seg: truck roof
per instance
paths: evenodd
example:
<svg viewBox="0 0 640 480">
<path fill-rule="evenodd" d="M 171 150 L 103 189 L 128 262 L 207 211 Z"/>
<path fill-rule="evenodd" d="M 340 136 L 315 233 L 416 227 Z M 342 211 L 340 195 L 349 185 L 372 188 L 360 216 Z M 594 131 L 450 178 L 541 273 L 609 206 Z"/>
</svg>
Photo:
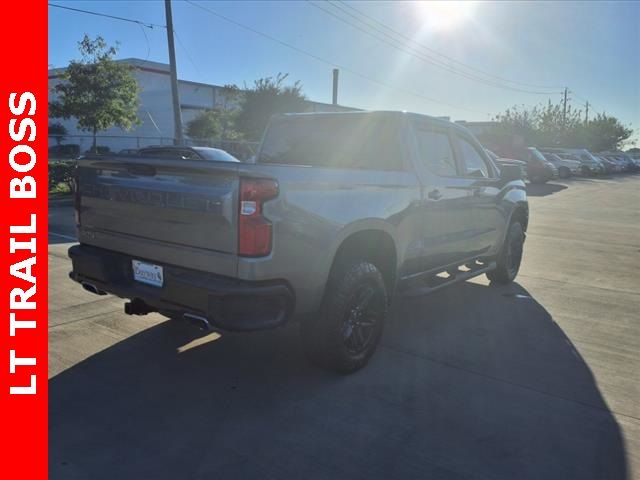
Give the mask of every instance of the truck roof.
<svg viewBox="0 0 640 480">
<path fill-rule="evenodd" d="M 363 111 L 337 112 L 319 112 L 297 113 L 286 113 L 273 116 L 274 119 L 281 118 L 304 117 L 316 116 L 329 117 L 334 116 L 338 117 L 351 116 L 369 116 L 399 118 L 406 118 L 410 117 L 417 120 L 421 119 L 435 124 L 439 124 L 444 127 L 455 128 L 461 131 L 470 132 L 465 126 L 445 119 L 424 114 L 402 111 L 375 110 L 371 111 L 361 110 Z"/>
</svg>

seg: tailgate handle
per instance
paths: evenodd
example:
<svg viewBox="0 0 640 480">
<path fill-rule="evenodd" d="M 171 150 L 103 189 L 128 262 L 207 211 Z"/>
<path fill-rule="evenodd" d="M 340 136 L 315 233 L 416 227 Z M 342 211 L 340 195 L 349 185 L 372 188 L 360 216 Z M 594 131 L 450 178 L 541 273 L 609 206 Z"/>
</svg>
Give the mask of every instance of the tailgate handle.
<svg viewBox="0 0 640 480">
<path fill-rule="evenodd" d="M 156 167 L 149 165 L 129 164 L 127 167 L 127 171 L 132 174 L 136 175 L 147 176 L 152 176 L 156 175 Z"/>
</svg>

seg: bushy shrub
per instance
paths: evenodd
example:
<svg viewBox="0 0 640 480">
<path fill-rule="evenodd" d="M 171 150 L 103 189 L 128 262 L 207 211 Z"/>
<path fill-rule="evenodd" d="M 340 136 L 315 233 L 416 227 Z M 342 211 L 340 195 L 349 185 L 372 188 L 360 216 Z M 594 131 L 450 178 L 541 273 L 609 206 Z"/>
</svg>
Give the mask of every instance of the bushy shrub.
<svg viewBox="0 0 640 480">
<path fill-rule="evenodd" d="M 94 153 L 93 148 L 91 148 L 84 153 L 88 154 L 92 154 L 95 153 L 99 155 L 102 155 L 109 154 L 111 151 L 109 146 L 97 145 L 95 150 L 96 150 Z"/>
<path fill-rule="evenodd" d="M 50 163 L 48 167 L 48 179 L 49 191 L 51 191 L 59 188 L 60 184 L 64 185 L 72 192 L 74 189 L 74 174 L 76 166 L 75 162 L 57 162 L 53 163 Z"/>
</svg>

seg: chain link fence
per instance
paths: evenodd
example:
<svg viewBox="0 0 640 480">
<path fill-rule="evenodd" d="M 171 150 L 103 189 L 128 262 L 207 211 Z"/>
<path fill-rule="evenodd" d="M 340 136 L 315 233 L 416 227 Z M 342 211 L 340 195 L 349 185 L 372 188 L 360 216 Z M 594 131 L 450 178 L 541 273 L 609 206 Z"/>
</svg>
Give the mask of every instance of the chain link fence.
<svg viewBox="0 0 640 480">
<path fill-rule="evenodd" d="M 49 165 L 49 192 L 53 194 L 68 194 L 74 190 L 73 173 L 77 157 L 90 152 L 93 145 L 93 137 L 89 135 L 49 135 L 48 161 Z M 174 139 L 169 137 L 99 135 L 97 139 L 96 146 L 99 154 L 133 154 L 141 148 L 152 146 L 167 146 L 174 145 Z M 260 142 L 252 142 L 220 139 L 216 140 L 208 139 L 185 139 L 184 144 L 188 146 L 202 146 L 223 149 L 241 161 L 247 161 L 256 154 Z"/>
<path fill-rule="evenodd" d="M 98 135 L 96 143 L 98 153 L 109 154 L 125 153 L 130 154 L 141 148 L 152 146 L 173 145 L 175 140 L 171 137 L 134 136 L 118 135 Z M 79 156 L 91 151 L 93 144 L 93 135 L 49 135 L 49 162 L 74 160 Z M 245 162 L 256 153 L 259 142 L 218 139 L 185 139 L 184 144 L 188 146 L 203 146 L 223 149 L 240 160 Z"/>
</svg>

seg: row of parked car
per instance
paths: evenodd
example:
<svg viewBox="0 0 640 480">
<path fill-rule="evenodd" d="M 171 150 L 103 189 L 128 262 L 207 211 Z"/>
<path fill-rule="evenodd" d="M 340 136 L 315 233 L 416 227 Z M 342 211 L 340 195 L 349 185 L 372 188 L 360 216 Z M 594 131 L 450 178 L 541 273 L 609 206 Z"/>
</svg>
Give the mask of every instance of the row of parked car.
<svg viewBox="0 0 640 480">
<path fill-rule="evenodd" d="M 591 176 L 618 173 L 631 173 L 640 171 L 640 157 L 623 152 L 602 152 L 595 155 L 586 149 L 578 149 L 551 147 L 529 147 L 511 154 L 518 159 L 504 157 L 495 153 L 491 150 L 484 148 L 497 166 L 514 165 L 521 167 L 523 177 L 532 183 L 543 183 L 556 178 L 564 179 L 574 176 Z M 240 162 L 241 160 L 224 150 L 206 147 L 178 147 L 167 145 L 158 145 L 137 149 L 130 149 L 122 150 L 117 154 L 129 156 L 148 156 Z M 67 158 L 78 159 L 79 153 L 79 145 L 54 145 L 49 148 L 49 156 L 53 158 Z M 108 154 L 108 149 L 97 153 L 102 154 Z"/>
<path fill-rule="evenodd" d="M 486 151 L 498 165 L 519 165 L 523 170 L 523 175 L 532 183 L 544 183 L 555 178 L 568 178 L 572 176 L 590 176 L 617 173 L 632 173 L 640 171 L 640 158 L 635 158 L 624 152 L 602 152 L 594 155 L 586 149 L 577 149 L 550 147 L 528 147 L 519 156 L 523 159 L 502 158 L 490 150 Z"/>
</svg>

